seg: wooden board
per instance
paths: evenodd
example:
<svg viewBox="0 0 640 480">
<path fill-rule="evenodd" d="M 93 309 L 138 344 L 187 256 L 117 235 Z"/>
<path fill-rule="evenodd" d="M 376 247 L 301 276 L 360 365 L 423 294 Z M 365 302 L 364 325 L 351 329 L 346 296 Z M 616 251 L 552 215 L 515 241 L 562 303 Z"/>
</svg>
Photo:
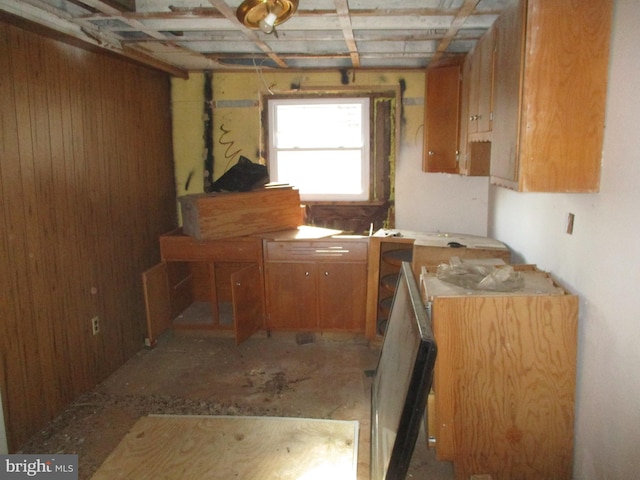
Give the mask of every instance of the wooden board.
<svg viewBox="0 0 640 480">
<path fill-rule="evenodd" d="M 438 346 L 438 359 L 435 370 L 437 459 L 455 462 L 456 479 L 468 479 L 470 475 L 491 473 L 495 479 L 570 479 L 572 461 L 578 300 L 576 296 L 568 295 L 507 296 L 468 295 L 464 297 L 435 297 L 433 305 L 433 327 Z"/>
<path fill-rule="evenodd" d="M 223 238 L 250 235 L 281 230 L 294 229 L 302 223 L 302 212 L 300 206 L 300 198 L 298 190 L 287 188 L 279 189 L 265 189 L 248 192 L 188 195 L 179 198 L 183 220 L 183 230 L 185 234 L 190 235 L 199 240 L 213 240 Z"/>
<path fill-rule="evenodd" d="M 185 479 L 233 479 L 252 480 L 277 479 L 281 480 L 312 479 L 356 479 L 359 422 L 314 419 L 271 417 L 192 416 L 147 416 L 139 420 L 93 476 L 93 480 L 180 478 Z"/>
</svg>

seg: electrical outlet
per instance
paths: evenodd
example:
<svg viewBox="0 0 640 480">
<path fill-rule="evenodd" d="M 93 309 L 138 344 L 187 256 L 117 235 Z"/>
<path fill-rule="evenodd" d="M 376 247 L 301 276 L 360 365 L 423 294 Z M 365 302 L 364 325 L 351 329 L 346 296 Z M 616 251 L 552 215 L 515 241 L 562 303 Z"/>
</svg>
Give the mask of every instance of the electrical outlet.
<svg viewBox="0 0 640 480">
<path fill-rule="evenodd" d="M 96 316 L 91 319 L 91 322 L 93 335 L 97 335 L 99 332 L 99 317 Z"/>
<path fill-rule="evenodd" d="M 573 213 L 568 213 L 567 218 L 566 229 L 566 233 L 570 235 L 573 233 L 574 224 L 575 216 Z"/>
</svg>

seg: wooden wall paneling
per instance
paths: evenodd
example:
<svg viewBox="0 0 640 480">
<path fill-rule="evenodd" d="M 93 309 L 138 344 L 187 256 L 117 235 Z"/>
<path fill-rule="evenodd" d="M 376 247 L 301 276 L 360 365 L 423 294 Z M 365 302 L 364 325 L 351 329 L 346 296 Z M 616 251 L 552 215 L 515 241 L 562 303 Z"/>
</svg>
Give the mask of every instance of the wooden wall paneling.
<svg viewBox="0 0 640 480">
<path fill-rule="evenodd" d="M 152 261 L 159 257 L 157 234 L 152 237 L 144 226 L 144 220 L 141 214 L 146 214 L 147 208 L 152 208 L 153 200 L 141 195 L 145 184 L 154 181 L 139 174 L 140 166 L 150 162 L 147 154 L 137 145 L 137 140 L 140 136 L 141 128 L 136 128 L 131 115 L 127 115 L 126 108 L 127 103 L 135 102 L 135 88 L 138 82 L 133 79 L 138 77 L 136 70 L 131 66 L 130 82 L 124 81 L 120 84 L 119 92 L 113 92 L 121 98 L 120 104 L 123 109 L 118 113 L 120 130 L 120 134 L 127 139 L 126 145 L 119 153 L 125 163 L 130 154 L 139 155 L 140 160 L 132 164 L 132 168 L 128 168 L 123 163 L 121 183 L 127 184 L 125 201 L 121 205 L 122 218 L 126 227 L 122 232 L 125 237 L 124 249 L 134 253 L 135 260 L 125 273 L 129 288 L 134 292 L 140 291 L 141 285 L 137 278 L 137 270 L 146 266 L 147 262 Z M 127 323 L 128 329 L 123 336 L 128 341 L 127 352 L 135 348 L 136 338 L 144 335 L 144 329 L 140 322 L 134 322 L 133 319 L 143 318 L 145 311 L 141 310 L 142 305 L 133 301 L 128 307 L 132 321 Z M 145 250 L 144 245 L 155 245 L 155 257 L 149 257 Z M 141 115 L 145 115 L 145 109 L 141 109 Z M 130 211 L 134 209 L 139 210 L 137 214 Z M 141 209 L 136 205 L 145 205 Z M 158 161 L 159 166 L 164 162 Z M 156 88 L 151 90 L 157 93 Z M 155 124 L 155 121 L 149 123 Z"/>
<path fill-rule="evenodd" d="M 18 363 L 17 375 L 9 380 L 9 400 L 7 408 L 11 416 L 13 407 L 17 406 L 24 399 L 11 395 L 15 382 L 30 383 L 25 387 L 28 395 L 24 408 L 34 412 L 20 419 L 28 423 L 19 426 L 26 429 L 35 417 L 41 421 L 48 416 L 47 405 L 38 408 L 38 398 L 47 398 L 42 379 L 47 372 L 43 372 L 39 360 L 39 355 L 46 356 L 48 352 L 42 350 L 40 335 L 35 334 L 38 330 L 43 307 L 40 303 L 42 295 L 42 279 L 39 275 L 39 268 L 43 259 L 40 253 L 37 210 L 34 188 L 33 129 L 29 102 L 30 86 L 28 66 L 32 40 L 20 31 L 11 31 L 10 48 L 15 97 L 16 126 L 18 143 L 15 160 L 19 175 L 21 204 L 14 205 L 15 211 L 10 212 L 11 217 L 10 222 L 23 226 L 20 239 L 24 244 L 24 256 L 19 263 L 10 266 L 10 271 L 17 267 L 22 270 L 19 289 L 15 294 L 20 297 L 20 306 L 17 318 L 15 318 L 18 339 L 29 336 L 30 342 L 18 342 L 18 358 L 10 358 L 7 368 L 10 373 Z"/>
<path fill-rule="evenodd" d="M 45 55 L 40 55 L 43 77 L 47 79 L 46 91 L 46 109 L 49 128 L 51 174 L 41 179 L 42 188 L 50 188 L 49 207 L 47 214 L 51 223 L 51 231 L 45 235 L 45 240 L 51 252 L 47 257 L 47 262 L 51 269 L 51 276 L 47 275 L 47 281 L 51 283 L 49 291 L 51 295 L 50 326 L 51 330 L 53 355 L 55 359 L 54 368 L 61 373 L 56 378 L 55 389 L 61 403 L 67 403 L 74 398 L 73 390 L 64 386 L 74 384 L 73 377 L 78 374 L 75 368 L 64 368 L 65 364 L 74 366 L 74 349 L 71 344 L 72 330 L 67 312 L 76 310 L 73 292 L 72 252 L 65 248 L 68 233 L 71 229 L 69 220 L 71 216 L 66 212 L 64 206 L 69 204 L 68 186 L 65 170 L 65 133 L 63 117 L 68 110 L 64 101 L 65 79 L 61 70 L 61 57 L 56 51 Z"/>
<path fill-rule="evenodd" d="M 74 377 L 74 391 L 82 392 L 91 387 L 94 382 L 95 372 L 93 362 L 84 360 L 93 358 L 94 341 L 91 337 L 90 325 L 80 320 L 91 319 L 95 311 L 93 304 L 97 290 L 92 279 L 96 277 L 93 273 L 95 267 L 92 237 L 93 228 L 90 222 L 90 188 L 87 181 L 88 171 L 92 167 L 91 162 L 85 161 L 87 157 L 85 143 L 88 127 L 85 123 L 84 107 L 85 109 L 84 94 L 88 78 L 82 62 L 91 61 L 91 56 L 83 55 L 78 50 L 76 55 L 64 55 L 62 70 L 62 82 L 68 86 L 65 91 L 69 112 L 68 124 L 65 125 L 65 139 L 71 146 L 66 148 L 65 163 L 69 193 L 65 214 L 71 217 L 69 224 L 71 230 L 66 233 L 67 239 L 74 238 L 75 248 L 69 265 L 74 274 L 74 285 L 72 293 L 77 303 L 73 311 L 68 313 L 70 336 L 74 345 L 73 350 L 76 359 L 74 371 L 83 377 Z"/>
<path fill-rule="evenodd" d="M 126 142 L 126 138 L 121 137 L 118 125 L 122 122 L 117 111 L 118 99 L 114 94 L 121 82 L 121 76 L 111 76 L 109 70 L 112 66 L 107 58 L 100 58 L 101 73 L 95 86 L 100 90 L 99 102 L 102 135 L 100 149 L 97 153 L 103 171 L 102 184 L 104 199 L 104 217 L 100 223 L 103 228 L 108 227 L 111 231 L 103 234 L 111 239 L 107 243 L 101 234 L 98 240 L 104 249 L 103 265 L 109 274 L 106 278 L 110 281 L 102 288 L 102 337 L 101 354 L 104 358 L 123 355 L 122 346 L 123 339 L 122 334 L 123 325 L 116 321 L 122 303 L 126 303 L 128 299 L 124 298 L 118 303 L 116 296 L 117 286 L 112 282 L 119 278 L 124 285 L 128 285 L 121 271 L 127 267 L 117 260 L 122 249 L 122 233 L 126 228 L 120 217 L 123 213 L 119 204 L 126 186 L 119 179 L 123 167 L 117 146 Z M 125 64 L 122 68 L 124 75 L 127 68 Z"/>
<path fill-rule="evenodd" d="M 72 383 L 71 371 L 63 366 L 71 362 L 64 344 L 65 321 L 64 280 L 66 276 L 66 263 L 63 259 L 57 236 L 61 226 L 57 220 L 57 213 L 67 204 L 64 192 L 64 183 L 55 182 L 56 160 L 60 156 L 61 142 L 60 138 L 61 132 L 59 119 L 53 114 L 59 111 L 59 106 L 56 102 L 57 77 L 48 65 L 59 62 L 57 52 L 46 49 L 40 40 L 31 44 L 33 48 L 29 68 L 31 77 L 29 99 L 33 131 L 32 136 L 34 148 L 34 197 L 37 210 L 39 236 L 37 249 L 43 260 L 39 272 L 41 286 L 37 323 L 41 334 L 37 336 L 42 345 L 40 351 L 46 357 L 53 358 L 43 367 L 42 382 L 47 398 L 56 400 L 47 404 L 47 416 L 55 416 L 57 412 L 57 405 L 65 403 L 72 399 L 64 385 Z"/>
<path fill-rule="evenodd" d="M 5 406 L 10 451 L 15 451 L 33 434 L 64 409 L 71 399 L 93 387 L 142 347 L 144 334 L 144 301 L 140 274 L 159 261 L 158 235 L 176 227 L 175 191 L 170 134 L 168 76 L 115 58 L 82 50 L 0 22 L 0 47 L 5 54 L 0 60 L 0 122 L 0 215 L 3 234 L 0 240 L 0 267 L 6 274 L 0 281 L 3 296 L 0 309 L 0 357 L 5 375 L 0 380 Z M 93 337 L 89 320 L 96 314 L 101 318 L 101 332 Z"/>
<path fill-rule="evenodd" d="M 73 100 L 76 96 L 74 87 L 75 66 L 67 63 L 68 56 L 57 50 L 56 55 L 49 51 L 47 58 L 49 93 L 55 88 L 56 92 L 55 96 L 50 98 L 48 110 L 52 136 L 60 137 L 60 151 L 53 153 L 54 175 L 53 184 L 55 189 L 56 243 L 55 265 L 58 270 L 58 281 L 63 280 L 63 292 L 59 292 L 59 298 L 63 299 L 63 311 L 57 320 L 55 333 L 65 339 L 61 342 L 66 352 L 64 360 L 58 362 L 58 370 L 67 376 L 63 383 L 66 393 L 60 400 L 64 404 L 92 386 L 93 375 L 84 359 L 91 357 L 92 351 L 86 340 L 90 330 L 89 325 L 90 312 L 82 309 L 90 288 L 84 288 L 87 269 L 85 265 L 90 257 L 82 235 L 76 234 L 86 228 L 86 223 L 77 223 L 75 213 L 84 202 L 84 195 L 77 192 L 83 181 L 76 182 L 76 170 L 83 157 L 75 156 L 74 145 L 81 139 L 80 130 L 74 128 Z M 68 247 L 71 241 L 74 246 L 73 250 Z"/>
<path fill-rule="evenodd" d="M 121 362 L 125 360 L 131 348 L 131 340 L 140 335 L 140 328 L 131 321 L 116 321 L 116 319 L 128 319 L 131 311 L 135 308 L 135 298 L 127 298 L 125 302 L 118 301 L 120 285 L 134 292 L 141 280 L 132 269 L 133 264 L 126 264 L 117 260 L 125 257 L 131 249 L 129 238 L 132 228 L 130 219 L 135 215 L 132 211 L 131 192 L 136 187 L 129 182 L 131 176 L 127 167 L 126 149 L 129 144 L 130 136 L 124 128 L 126 115 L 122 92 L 125 88 L 125 79 L 130 76 L 129 70 L 133 67 L 127 64 L 121 67 L 125 74 L 116 76 L 107 74 L 113 67 L 111 58 L 104 57 L 101 62 L 105 73 L 101 76 L 102 102 L 102 115 L 105 120 L 103 126 L 107 143 L 102 153 L 108 176 L 106 193 L 109 199 L 109 222 L 112 227 L 111 242 L 109 242 L 110 265 L 113 270 L 113 280 L 118 283 L 111 283 L 106 293 L 105 316 L 104 322 L 109 329 L 105 333 L 112 337 L 104 354 L 118 356 Z"/>
<path fill-rule="evenodd" d="M 5 72 L 0 78 L 0 108 L 3 112 L 0 116 L 0 190 L 2 197 L 0 207 L 3 217 L 2 225 L 4 234 L 0 236 L 0 260 L 4 274 L 0 276 L 3 295 L 0 305 L 0 333 L 0 353 L 4 375 L 0 380 L 6 417 L 7 429 L 12 425 L 24 428 L 29 424 L 28 408 L 35 406 L 27 394 L 25 367 L 26 363 L 20 343 L 8 340 L 18 338 L 19 318 L 31 318 L 31 306 L 27 293 L 29 289 L 29 281 L 26 267 L 28 254 L 24 240 L 26 236 L 24 232 L 25 224 L 20 220 L 22 216 L 22 192 L 15 89 L 23 87 L 15 82 L 16 73 L 13 64 L 17 61 L 11 54 L 0 55 L 0 72 Z M 0 51 L 9 52 L 9 45 L 21 46 L 22 42 L 17 33 L 0 24 Z M 8 414 L 9 410 L 16 410 L 12 415 L 10 424 Z M 16 408 L 23 401 L 26 408 Z M 11 437 L 8 445 L 11 449 Z"/>
</svg>

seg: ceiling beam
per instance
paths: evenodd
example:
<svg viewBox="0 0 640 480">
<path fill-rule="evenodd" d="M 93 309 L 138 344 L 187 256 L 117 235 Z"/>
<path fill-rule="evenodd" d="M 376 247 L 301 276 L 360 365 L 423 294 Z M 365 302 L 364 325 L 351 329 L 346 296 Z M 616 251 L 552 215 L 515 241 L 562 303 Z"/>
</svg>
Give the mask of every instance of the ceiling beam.
<svg viewBox="0 0 640 480">
<path fill-rule="evenodd" d="M 205 18 L 227 18 L 214 7 L 187 7 L 171 6 L 171 11 L 161 11 L 121 12 L 123 16 L 134 19 L 182 19 Z M 460 9 L 444 8 L 389 8 L 387 9 L 351 9 L 349 13 L 350 17 L 377 17 L 400 16 L 411 16 L 415 17 L 428 16 L 455 16 Z M 296 12 L 296 16 L 303 17 L 335 17 L 338 13 L 334 10 L 308 9 L 298 8 Z M 482 11 L 474 12 L 473 15 L 498 15 L 500 10 L 487 9 Z"/>
<path fill-rule="evenodd" d="M 344 38 L 351 58 L 352 66 L 356 68 L 360 67 L 360 61 L 356 43 L 353 32 L 348 4 L 347 0 L 334 0 Z"/>
<path fill-rule="evenodd" d="M 479 2 L 479 0 L 465 0 L 464 4 L 459 9 L 446 34 L 439 44 L 434 55 L 431 60 L 431 63 L 434 64 L 441 58 L 457 33 L 471 15 Z"/>
</svg>

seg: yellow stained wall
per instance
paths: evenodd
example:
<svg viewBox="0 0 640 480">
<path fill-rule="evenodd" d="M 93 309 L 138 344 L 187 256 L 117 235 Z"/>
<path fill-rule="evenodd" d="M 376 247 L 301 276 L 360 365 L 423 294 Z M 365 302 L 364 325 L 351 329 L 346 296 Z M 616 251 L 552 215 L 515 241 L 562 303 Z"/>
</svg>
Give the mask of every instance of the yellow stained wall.
<svg viewBox="0 0 640 480">
<path fill-rule="evenodd" d="M 188 193 L 197 193 L 203 191 L 204 139 L 204 74 L 191 74 L 189 79 L 172 78 L 171 82 L 172 122 L 173 142 L 176 184 L 176 192 L 178 196 Z"/>
<path fill-rule="evenodd" d="M 360 70 L 347 72 L 348 84 L 344 85 L 342 73 L 338 71 L 293 71 L 252 70 L 244 72 L 221 72 L 213 74 L 213 105 L 214 179 L 218 178 L 242 155 L 255 162 L 266 163 L 266 159 L 260 158 L 261 144 L 261 100 L 263 95 L 305 93 L 328 91 L 352 92 L 397 89 L 400 93 L 400 84 L 404 85 L 402 116 L 399 123 L 400 133 L 396 162 L 422 155 L 423 134 L 425 73 L 421 70 Z M 204 136 L 204 74 L 196 73 L 186 80 L 172 79 L 173 125 L 177 195 L 202 193 L 203 187 L 205 149 Z"/>
</svg>

